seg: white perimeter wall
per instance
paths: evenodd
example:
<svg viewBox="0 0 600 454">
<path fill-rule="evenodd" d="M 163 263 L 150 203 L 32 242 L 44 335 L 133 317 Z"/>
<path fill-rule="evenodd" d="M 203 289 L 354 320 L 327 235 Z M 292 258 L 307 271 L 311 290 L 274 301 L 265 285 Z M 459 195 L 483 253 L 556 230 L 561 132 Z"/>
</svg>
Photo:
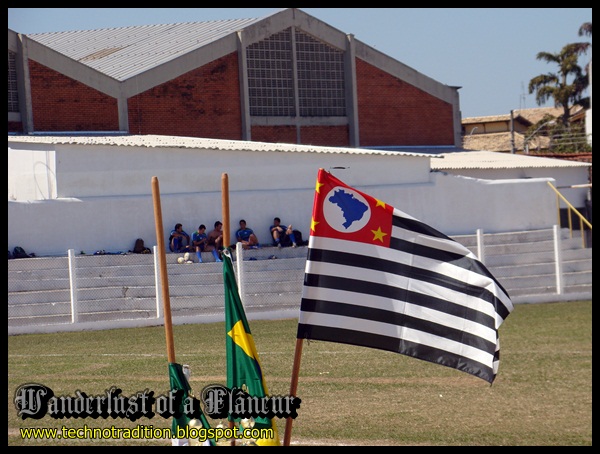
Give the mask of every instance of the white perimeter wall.
<svg viewBox="0 0 600 454">
<path fill-rule="evenodd" d="M 90 253 L 101 249 L 111 252 L 131 250 L 137 237 L 143 238 L 149 248 L 157 243 L 151 183 L 152 175 L 159 178 L 163 227 L 166 237 L 176 222 L 181 222 L 190 236 L 201 222 L 210 230 L 216 220 L 222 220 L 222 174 L 227 172 L 229 185 L 230 232 L 232 243 L 239 219 L 244 218 L 262 243 L 270 243 L 268 229 L 275 215 L 298 229 L 308 238 L 317 172 L 320 167 L 329 170 L 347 184 L 376 197 L 448 235 L 471 234 L 481 227 L 486 233 L 548 228 L 556 223 L 556 199 L 546 185 L 552 178 L 515 179 L 490 181 L 429 171 L 430 157 L 390 154 L 362 154 L 190 149 L 175 148 L 21 144 L 9 142 L 8 249 L 18 245 L 39 256 L 66 255 L 68 249 Z"/>
<path fill-rule="evenodd" d="M 509 179 L 544 178 L 552 178 L 556 181 L 552 184 L 558 187 L 561 194 L 577 209 L 583 209 L 588 198 L 588 193 L 590 189 L 584 187 L 578 188 L 570 188 L 570 186 L 579 185 L 579 186 L 588 184 L 588 167 L 580 166 L 582 167 L 563 167 L 547 168 L 540 167 L 536 168 L 512 169 L 461 169 L 460 172 L 456 171 L 448 171 L 448 173 L 458 174 L 475 178 L 479 178 L 496 180 Z M 561 201 L 561 207 L 566 209 L 566 204 Z"/>
</svg>

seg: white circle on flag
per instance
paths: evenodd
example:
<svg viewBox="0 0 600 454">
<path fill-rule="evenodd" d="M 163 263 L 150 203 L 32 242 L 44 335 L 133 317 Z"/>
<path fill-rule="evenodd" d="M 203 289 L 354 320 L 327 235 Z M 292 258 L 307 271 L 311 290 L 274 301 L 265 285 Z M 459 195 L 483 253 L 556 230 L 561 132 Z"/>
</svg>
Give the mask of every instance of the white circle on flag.
<svg viewBox="0 0 600 454">
<path fill-rule="evenodd" d="M 337 231 L 344 233 L 353 233 L 358 231 L 364 227 L 369 221 L 371 216 L 371 212 L 369 204 L 365 198 L 359 193 L 352 189 L 339 186 L 335 186 L 326 196 L 323 203 L 323 212 L 325 219 L 330 226 Z"/>
</svg>

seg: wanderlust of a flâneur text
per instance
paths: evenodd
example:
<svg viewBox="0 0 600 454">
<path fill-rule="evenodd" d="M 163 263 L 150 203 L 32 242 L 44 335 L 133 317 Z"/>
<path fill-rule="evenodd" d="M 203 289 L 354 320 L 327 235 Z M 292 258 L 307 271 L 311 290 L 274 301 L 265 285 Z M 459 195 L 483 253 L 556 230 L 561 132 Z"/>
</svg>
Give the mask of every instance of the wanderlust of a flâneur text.
<svg viewBox="0 0 600 454">
<path fill-rule="evenodd" d="M 261 397 L 251 396 L 243 390 L 235 387 L 230 389 L 221 385 L 210 385 L 201 390 L 202 402 L 193 395 L 187 395 L 183 390 L 175 389 L 155 397 L 153 391 L 146 389 L 127 397 L 122 395 L 122 389 L 113 386 L 100 395 L 89 395 L 79 390 L 75 391 L 73 396 L 56 396 L 52 389 L 42 384 L 30 383 L 21 385 L 15 392 L 14 405 L 22 419 L 40 419 L 47 416 L 57 419 L 80 418 L 127 419 L 134 421 L 143 417 L 152 419 L 156 414 L 164 418 L 187 416 L 192 419 L 199 419 L 203 413 L 215 419 L 228 417 L 235 418 L 296 418 L 301 399 L 294 396 L 269 396 Z"/>
</svg>

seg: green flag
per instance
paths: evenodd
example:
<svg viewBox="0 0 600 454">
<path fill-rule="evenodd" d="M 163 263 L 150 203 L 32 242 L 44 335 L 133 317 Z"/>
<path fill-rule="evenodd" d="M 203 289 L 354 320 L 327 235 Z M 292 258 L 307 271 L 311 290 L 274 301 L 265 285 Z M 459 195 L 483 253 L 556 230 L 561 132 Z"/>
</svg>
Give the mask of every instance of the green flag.
<svg viewBox="0 0 600 454">
<path fill-rule="evenodd" d="M 183 371 L 182 365 L 175 363 L 169 363 L 168 370 L 169 370 L 170 388 L 173 391 L 182 391 L 182 396 L 177 409 L 178 415 L 173 417 L 172 428 L 171 430 L 174 438 L 184 438 L 182 434 L 187 433 L 185 429 L 189 426 L 193 418 L 189 415 L 194 415 L 194 409 L 198 418 L 201 423 L 201 427 L 205 429 L 209 429 L 210 425 L 206 417 L 199 407 L 195 408 L 190 408 L 189 400 L 186 408 L 186 399 L 192 395 L 191 388 Z M 216 446 L 215 439 L 208 439 L 206 444 L 212 446 Z M 194 428 L 199 429 L 200 425 L 193 425 Z M 189 444 L 194 444 L 191 439 Z"/>
<path fill-rule="evenodd" d="M 229 389 L 237 388 L 245 390 L 250 396 L 260 398 L 268 396 L 268 392 L 259 358 L 239 294 L 232 263 L 230 250 L 226 248 L 223 252 L 223 272 L 225 295 L 225 318 L 227 365 L 227 385 Z M 280 442 L 275 420 L 264 417 L 256 417 L 254 427 L 256 429 L 272 429 L 263 433 L 273 435 L 255 439 L 258 446 L 279 446 Z"/>
</svg>

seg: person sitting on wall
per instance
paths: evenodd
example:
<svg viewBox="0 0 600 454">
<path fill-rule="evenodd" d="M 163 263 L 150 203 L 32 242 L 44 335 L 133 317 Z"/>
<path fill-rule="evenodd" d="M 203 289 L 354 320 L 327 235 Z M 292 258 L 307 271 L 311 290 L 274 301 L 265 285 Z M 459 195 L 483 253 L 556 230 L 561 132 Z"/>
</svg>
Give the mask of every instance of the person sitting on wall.
<svg viewBox="0 0 600 454">
<path fill-rule="evenodd" d="M 239 221 L 240 228 L 236 232 L 236 236 L 237 242 L 243 243 L 242 244 L 243 249 L 257 249 L 259 245 L 259 242 L 253 230 L 247 227 L 246 221 L 243 219 Z"/>
<path fill-rule="evenodd" d="M 284 246 L 289 246 L 291 242 L 292 247 L 297 247 L 297 245 L 293 230 L 292 225 L 290 225 L 286 228 L 280 225 L 281 221 L 279 217 L 275 217 L 273 221 L 274 223 L 270 228 L 270 232 L 273 239 L 273 245 L 281 248 Z"/>
<path fill-rule="evenodd" d="M 222 260 L 220 256 L 220 249 L 222 249 L 223 244 L 223 238 L 222 227 L 223 225 L 221 221 L 216 221 L 214 224 L 214 229 L 208 233 L 207 238 L 207 243 L 204 250 L 212 252 L 216 262 L 221 262 Z"/>
<path fill-rule="evenodd" d="M 202 259 L 201 254 L 205 249 L 208 241 L 208 237 L 206 233 L 206 226 L 202 223 L 192 235 L 192 244 L 195 250 L 198 259 L 198 263 L 202 263 Z"/>
<path fill-rule="evenodd" d="M 190 236 L 183 229 L 181 223 L 177 223 L 174 228 L 170 233 L 169 241 L 169 245 L 170 251 L 176 253 L 185 252 L 189 252 L 191 247 L 190 244 Z M 184 245 L 184 240 L 187 241 L 187 245 Z"/>
</svg>

